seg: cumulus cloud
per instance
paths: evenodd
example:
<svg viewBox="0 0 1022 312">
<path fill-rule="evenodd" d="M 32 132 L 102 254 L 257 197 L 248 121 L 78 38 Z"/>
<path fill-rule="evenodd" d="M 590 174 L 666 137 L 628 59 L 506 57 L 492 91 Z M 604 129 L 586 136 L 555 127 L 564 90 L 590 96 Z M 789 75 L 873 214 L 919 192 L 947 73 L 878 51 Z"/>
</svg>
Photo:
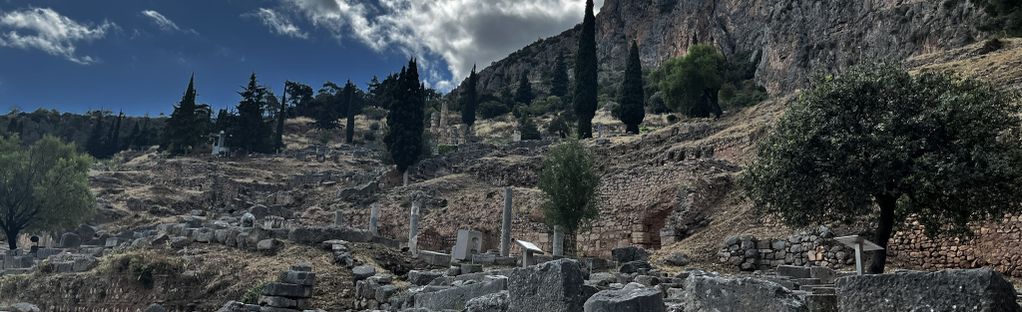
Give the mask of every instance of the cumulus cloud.
<svg viewBox="0 0 1022 312">
<path fill-rule="evenodd" d="M 304 32 L 289 19 L 286 15 L 280 14 L 272 9 L 264 8 L 260 8 L 255 12 L 243 15 L 246 16 L 251 16 L 259 18 L 263 24 L 270 28 L 273 33 L 284 36 L 300 39 L 308 39 L 308 34 Z"/>
<path fill-rule="evenodd" d="M 315 26 L 329 30 L 336 38 L 353 38 L 376 50 L 397 49 L 411 56 L 419 57 L 432 85 L 441 89 L 449 89 L 466 76 L 474 64 L 485 66 L 540 38 L 557 34 L 581 22 L 585 3 L 581 0 L 387 0 L 369 1 L 347 0 L 282 0 L 288 6 L 305 17 Z M 444 78 L 439 72 L 430 56 L 438 56 L 453 76 Z M 599 9 L 603 1 L 596 1 Z"/>
<path fill-rule="evenodd" d="M 0 15 L 0 46 L 24 49 L 37 49 L 55 56 L 59 56 L 76 63 L 86 65 L 97 62 L 97 60 L 89 56 L 79 56 L 76 52 L 76 43 L 84 41 L 90 41 L 104 37 L 110 29 L 116 27 L 114 23 L 105 22 L 96 26 L 79 23 L 48 8 L 31 8 L 23 10 L 7 12 Z"/>
</svg>

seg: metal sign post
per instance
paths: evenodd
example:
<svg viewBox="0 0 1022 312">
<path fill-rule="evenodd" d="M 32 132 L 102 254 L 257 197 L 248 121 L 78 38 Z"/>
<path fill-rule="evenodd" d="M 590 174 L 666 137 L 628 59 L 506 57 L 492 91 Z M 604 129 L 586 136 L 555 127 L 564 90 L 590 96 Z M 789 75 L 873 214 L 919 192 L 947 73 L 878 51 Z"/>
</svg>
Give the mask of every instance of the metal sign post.
<svg viewBox="0 0 1022 312">
<path fill-rule="evenodd" d="M 862 275 L 863 273 L 862 251 L 870 251 L 883 250 L 884 248 L 857 235 L 851 235 L 849 236 L 845 236 L 834 238 L 839 242 L 847 246 L 852 247 L 855 251 L 855 256 L 856 270 L 857 274 Z"/>
</svg>

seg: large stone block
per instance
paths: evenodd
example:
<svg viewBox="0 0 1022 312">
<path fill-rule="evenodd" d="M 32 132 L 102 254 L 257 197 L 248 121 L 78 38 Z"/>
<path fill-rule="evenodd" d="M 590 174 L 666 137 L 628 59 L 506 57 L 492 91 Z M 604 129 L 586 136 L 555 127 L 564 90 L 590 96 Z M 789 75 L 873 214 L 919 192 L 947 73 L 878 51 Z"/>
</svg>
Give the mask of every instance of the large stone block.
<svg viewBox="0 0 1022 312">
<path fill-rule="evenodd" d="M 281 273 L 279 280 L 280 282 L 300 285 L 307 286 L 314 286 L 316 274 L 314 272 L 306 271 L 301 271 L 289 270 Z"/>
<path fill-rule="evenodd" d="M 619 290 L 604 290 L 596 293 L 586 300 L 584 304 L 584 311 L 589 312 L 665 312 L 666 309 L 661 292 L 655 288 L 650 288 L 634 283 L 632 283 Z"/>
<path fill-rule="evenodd" d="M 411 283 L 415 285 L 422 286 L 427 285 L 435 279 L 444 275 L 440 272 L 426 271 L 412 270 L 408 273 L 407 280 Z"/>
<path fill-rule="evenodd" d="M 263 289 L 263 295 L 268 296 L 275 296 L 293 298 L 307 298 L 311 297 L 312 291 L 311 287 L 301 285 L 275 282 L 275 283 L 266 284 Z"/>
<path fill-rule="evenodd" d="M 418 258 L 428 264 L 435 266 L 446 266 L 451 263 L 451 256 L 448 254 L 423 250 L 418 251 Z"/>
<path fill-rule="evenodd" d="M 745 277 L 733 278 L 699 275 L 690 275 L 684 282 L 684 290 L 674 295 L 679 304 L 671 307 L 679 308 L 686 312 L 718 311 L 741 312 L 761 312 L 765 311 L 778 312 L 808 312 L 806 304 L 802 299 L 790 290 L 776 283 L 770 281 Z"/>
<path fill-rule="evenodd" d="M 466 303 L 465 312 L 505 312 L 508 308 L 508 291 L 501 291 L 494 293 L 474 298 L 470 300 Z"/>
<path fill-rule="evenodd" d="M 76 233 L 69 232 L 65 233 L 61 236 L 60 243 L 60 248 L 77 248 L 81 246 L 82 241 L 80 236 Z"/>
<path fill-rule="evenodd" d="M 550 312 L 576 312 L 581 311 L 585 299 L 583 292 L 583 271 L 580 263 L 570 259 L 560 259 L 524 268 L 517 268 L 510 273 L 509 280 L 509 312 L 533 312 L 537 311 Z"/>
<path fill-rule="evenodd" d="M 454 287 L 432 292 L 422 292 L 415 294 L 414 302 L 415 308 L 423 308 L 435 310 L 460 310 L 465 309 L 467 302 L 471 299 L 506 290 L 508 285 L 508 278 L 502 277 L 495 277 L 483 282 L 476 282 L 472 281 L 464 283 Z"/>
<path fill-rule="evenodd" d="M 808 278 L 812 277 L 810 268 L 803 266 L 783 265 L 779 265 L 776 269 L 777 275 L 786 276 L 794 278 Z"/>
<path fill-rule="evenodd" d="M 904 272 L 888 274 L 847 276 L 836 280 L 839 311 L 848 312 L 901 311 L 912 311 L 924 306 L 927 311 L 964 311 L 1015 312 L 1022 311 L 1018 305 L 1016 292 L 1012 285 L 1002 277 L 1000 273 L 988 268 L 965 270 L 950 270 L 935 272 Z"/>
<path fill-rule="evenodd" d="M 643 260 L 648 260 L 648 252 L 642 248 L 637 246 L 627 246 L 613 249 L 611 253 L 614 260 L 623 263 L 632 261 Z"/>
</svg>

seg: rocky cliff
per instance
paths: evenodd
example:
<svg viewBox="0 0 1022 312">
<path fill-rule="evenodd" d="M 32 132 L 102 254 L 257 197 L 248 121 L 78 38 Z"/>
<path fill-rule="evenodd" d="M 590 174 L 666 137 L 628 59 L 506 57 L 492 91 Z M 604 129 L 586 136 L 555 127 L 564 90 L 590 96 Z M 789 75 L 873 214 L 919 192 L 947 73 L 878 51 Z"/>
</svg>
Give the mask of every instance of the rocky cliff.
<svg viewBox="0 0 1022 312">
<path fill-rule="evenodd" d="M 975 20 L 987 18 L 981 10 L 964 1 L 906 0 L 821 1 L 813 0 L 607 0 L 597 17 L 597 34 L 601 86 L 616 86 L 624 66 L 630 40 L 636 40 L 640 46 L 641 59 L 646 70 L 651 70 L 669 58 L 683 55 L 693 43 L 711 43 L 719 47 L 729 57 L 750 57 L 758 60 L 756 80 L 776 96 L 801 88 L 816 71 L 829 72 L 862 62 L 899 62 L 914 55 L 957 47 L 980 40 L 986 35 L 975 28 Z M 562 52 L 570 61 L 576 49 L 578 26 L 559 35 L 536 42 L 483 69 L 480 73 L 479 87 L 484 92 L 494 92 L 514 84 L 523 70 L 530 69 L 530 77 L 537 89 L 545 91 L 555 57 Z"/>
</svg>

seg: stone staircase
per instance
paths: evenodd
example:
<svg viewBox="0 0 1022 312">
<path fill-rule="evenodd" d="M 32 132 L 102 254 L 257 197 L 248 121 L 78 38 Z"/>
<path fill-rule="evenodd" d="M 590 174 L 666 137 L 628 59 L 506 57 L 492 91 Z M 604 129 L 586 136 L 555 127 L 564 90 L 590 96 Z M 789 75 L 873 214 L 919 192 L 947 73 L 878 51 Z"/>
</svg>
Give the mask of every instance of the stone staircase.
<svg viewBox="0 0 1022 312">
<path fill-rule="evenodd" d="M 841 272 L 825 267 L 815 267 L 784 265 L 779 265 L 776 269 L 774 275 L 765 276 L 764 279 L 772 281 L 792 290 L 798 295 L 802 297 L 806 300 L 810 312 L 838 312 L 836 290 L 833 282 L 840 277 L 852 274 L 852 272 Z"/>
</svg>

